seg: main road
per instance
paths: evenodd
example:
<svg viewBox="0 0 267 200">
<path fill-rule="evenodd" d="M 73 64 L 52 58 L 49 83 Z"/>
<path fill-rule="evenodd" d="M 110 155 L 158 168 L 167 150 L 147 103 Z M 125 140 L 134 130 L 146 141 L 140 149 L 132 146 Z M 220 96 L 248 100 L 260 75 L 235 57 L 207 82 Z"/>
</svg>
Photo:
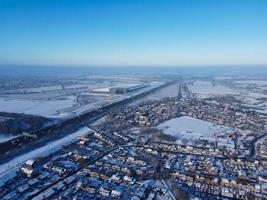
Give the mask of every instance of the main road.
<svg viewBox="0 0 267 200">
<path fill-rule="evenodd" d="M 258 133 L 260 134 L 256 136 L 250 143 L 250 157 L 254 157 L 255 155 L 255 150 L 256 152 L 255 148 L 255 145 L 257 141 L 266 136 L 267 138 L 267 132 L 265 131 L 260 133 Z"/>
</svg>

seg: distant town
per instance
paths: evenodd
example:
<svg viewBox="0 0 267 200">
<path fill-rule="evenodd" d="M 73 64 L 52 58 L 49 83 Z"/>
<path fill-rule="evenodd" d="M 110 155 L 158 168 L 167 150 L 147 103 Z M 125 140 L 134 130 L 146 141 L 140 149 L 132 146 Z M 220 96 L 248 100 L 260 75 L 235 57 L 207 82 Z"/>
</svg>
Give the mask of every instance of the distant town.
<svg viewBox="0 0 267 200">
<path fill-rule="evenodd" d="M 219 76 L 197 77 L 167 75 L 157 76 L 134 75 L 126 77 L 121 75 L 105 76 L 96 75 L 59 79 L 50 77 L 44 78 L 1 80 L 0 95 L 0 200 L 25 199 L 43 200 L 52 199 L 118 199 L 133 200 L 218 199 L 267 199 L 267 79 L 260 77 L 237 77 Z"/>
</svg>

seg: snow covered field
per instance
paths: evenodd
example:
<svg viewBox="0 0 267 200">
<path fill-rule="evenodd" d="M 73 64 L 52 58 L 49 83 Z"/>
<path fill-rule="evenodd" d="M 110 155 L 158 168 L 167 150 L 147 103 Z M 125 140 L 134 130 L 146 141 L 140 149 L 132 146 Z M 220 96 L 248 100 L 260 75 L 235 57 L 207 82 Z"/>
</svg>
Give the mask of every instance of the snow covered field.
<svg viewBox="0 0 267 200">
<path fill-rule="evenodd" d="M 236 80 L 232 80 L 228 79 L 226 83 L 220 81 L 220 79 L 213 82 L 209 81 L 196 81 L 191 84 L 187 84 L 192 93 L 194 93 L 197 97 L 202 98 L 215 97 L 227 95 L 231 95 L 242 102 L 240 105 L 247 107 L 248 110 L 253 110 L 260 113 L 267 113 L 267 96 L 264 92 L 266 91 L 267 85 L 267 80 Z"/>
<path fill-rule="evenodd" d="M 235 87 L 239 89 L 240 93 L 241 94 L 235 97 L 239 100 L 241 100 L 243 106 L 250 107 L 250 110 L 254 110 L 257 112 L 266 114 L 267 112 L 267 97 L 266 93 L 267 85 L 267 80 L 262 80 L 257 79 L 253 80 L 244 80 L 234 81 L 233 83 L 233 87 Z"/>
<path fill-rule="evenodd" d="M 230 134 L 234 131 L 234 129 L 229 127 L 216 125 L 212 123 L 205 121 L 186 116 L 182 116 L 184 117 L 174 118 L 172 119 L 164 122 L 158 125 L 157 128 L 167 134 L 175 136 L 177 139 L 177 143 L 184 143 L 181 141 L 183 141 L 187 140 L 188 144 L 192 144 L 196 143 L 200 140 L 216 141 L 225 145 L 233 147 L 235 143 L 227 136 Z"/>
<path fill-rule="evenodd" d="M 237 94 L 238 94 L 238 91 L 222 85 L 214 85 L 209 81 L 196 81 L 192 84 L 194 85 L 189 85 L 189 89 L 194 93 L 195 93 L 201 97 L 207 97 L 217 95 Z"/>
<path fill-rule="evenodd" d="M 54 118 L 67 119 L 103 106 L 127 98 L 131 96 L 150 89 L 157 85 L 161 84 L 161 82 L 150 82 L 150 87 L 144 88 L 134 92 L 134 93 L 122 95 L 115 95 L 107 94 L 103 95 L 97 94 L 92 94 L 91 91 L 96 88 L 103 87 L 108 87 L 114 85 L 131 85 L 144 82 L 145 81 L 137 77 L 133 77 L 129 79 L 125 77 L 89 77 L 87 78 L 82 77 L 58 81 L 57 79 L 39 80 L 27 80 L 25 84 L 18 83 L 10 88 L 0 91 L 0 112 L 8 112 L 29 114 L 43 116 L 49 118 Z"/>
<path fill-rule="evenodd" d="M 28 160 L 31 159 L 41 156 L 45 156 L 50 154 L 50 153 L 54 152 L 59 149 L 64 145 L 70 144 L 71 143 L 79 136 L 87 135 L 89 133 L 93 131 L 93 130 L 87 127 L 83 127 L 77 131 L 71 134 L 70 134 L 65 137 L 55 141 L 46 144 L 45 146 L 41 147 L 29 152 L 15 158 L 5 163 L 0 165 L 0 180 L 1 178 L 1 177 L 6 175 L 6 174 L 11 172 L 24 163 Z"/>
<path fill-rule="evenodd" d="M 20 91 L 29 92 L 42 92 L 46 91 L 61 90 L 62 88 L 62 86 L 60 85 L 56 85 L 52 86 L 49 86 L 37 87 L 21 89 Z"/>
<path fill-rule="evenodd" d="M 21 113 L 36 115 L 37 115 L 48 117 L 52 117 L 50 118 L 56 117 L 57 111 L 74 106 L 75 105 L 76 97 L 74 96 L 67 96 L 63 98 L 59 98 L 48 100 L 42 100 L 44 101 L 38 100 L 17 99 L 4 98 L 0 98 L 0 111 L 10 112 Z"/>
<path fill-rule="evenodd" d="M 9 112 L 37 115 L 43 116 L 49 118 L 59 118 L 63 119 L 65 118 L 69 118 L 78 114 L 82 114 L 83 112 L 87 112 L 91 110 L 99 108 L 106 104 L 121 100 L 128 96 L 114 95 L 93 95 L 89 94 L 81 94 L 86 97 L 88 102 L 83 104 L 77 103 L 77 97 L 73 95 L 57 98 L 42 100 L 17 99 L 5 98 L 0 98 L 0 111 Z"/>
<path fill-rule="evenodd" d="M 235 83 L 240 84 L 254 84 L 262 86 L 267 86 L 267 80 L 238 80 L 240 81 L 235 81 Z"/>
</svg>

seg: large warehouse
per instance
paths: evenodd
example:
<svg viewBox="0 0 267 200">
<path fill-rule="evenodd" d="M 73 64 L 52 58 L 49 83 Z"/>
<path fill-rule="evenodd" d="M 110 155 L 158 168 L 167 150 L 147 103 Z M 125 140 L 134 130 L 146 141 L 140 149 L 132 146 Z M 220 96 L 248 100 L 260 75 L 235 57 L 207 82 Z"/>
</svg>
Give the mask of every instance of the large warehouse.
<svg viewBox="0 0 267 200">
<path fill-rule="evenodd" d="M 128 93 L 141 89 L 145 87 L 147 87 L 147 85 L 143 84 L 124 84 L 122 85 L 114 86 L 106 88 L 98 88 L 91 91 L 91 92 L 96 93 L 103 93 L 108 94 L 106 93 L 113 94 L 124 94 Z"/>
</svg>

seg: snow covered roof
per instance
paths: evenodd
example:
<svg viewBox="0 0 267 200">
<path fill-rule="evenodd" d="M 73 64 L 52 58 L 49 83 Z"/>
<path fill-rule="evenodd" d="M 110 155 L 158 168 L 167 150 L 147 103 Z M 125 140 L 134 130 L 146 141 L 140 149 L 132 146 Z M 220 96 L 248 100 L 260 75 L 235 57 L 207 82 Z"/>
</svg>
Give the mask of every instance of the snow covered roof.
<svg viewBox="0 0 267 200">
<path fill-rule="evenodd" d="M 32 166 L 33 165 L 35 161 L 33 160 L 27 160 L 26 163 L 26 165 Z"/>
<path fill-rule="evenodd" d="M 113 196 L 120 197 L 121 196 L 121 192 L 116 190 L 112 190 L 111 195 Z"/>
</svg>

